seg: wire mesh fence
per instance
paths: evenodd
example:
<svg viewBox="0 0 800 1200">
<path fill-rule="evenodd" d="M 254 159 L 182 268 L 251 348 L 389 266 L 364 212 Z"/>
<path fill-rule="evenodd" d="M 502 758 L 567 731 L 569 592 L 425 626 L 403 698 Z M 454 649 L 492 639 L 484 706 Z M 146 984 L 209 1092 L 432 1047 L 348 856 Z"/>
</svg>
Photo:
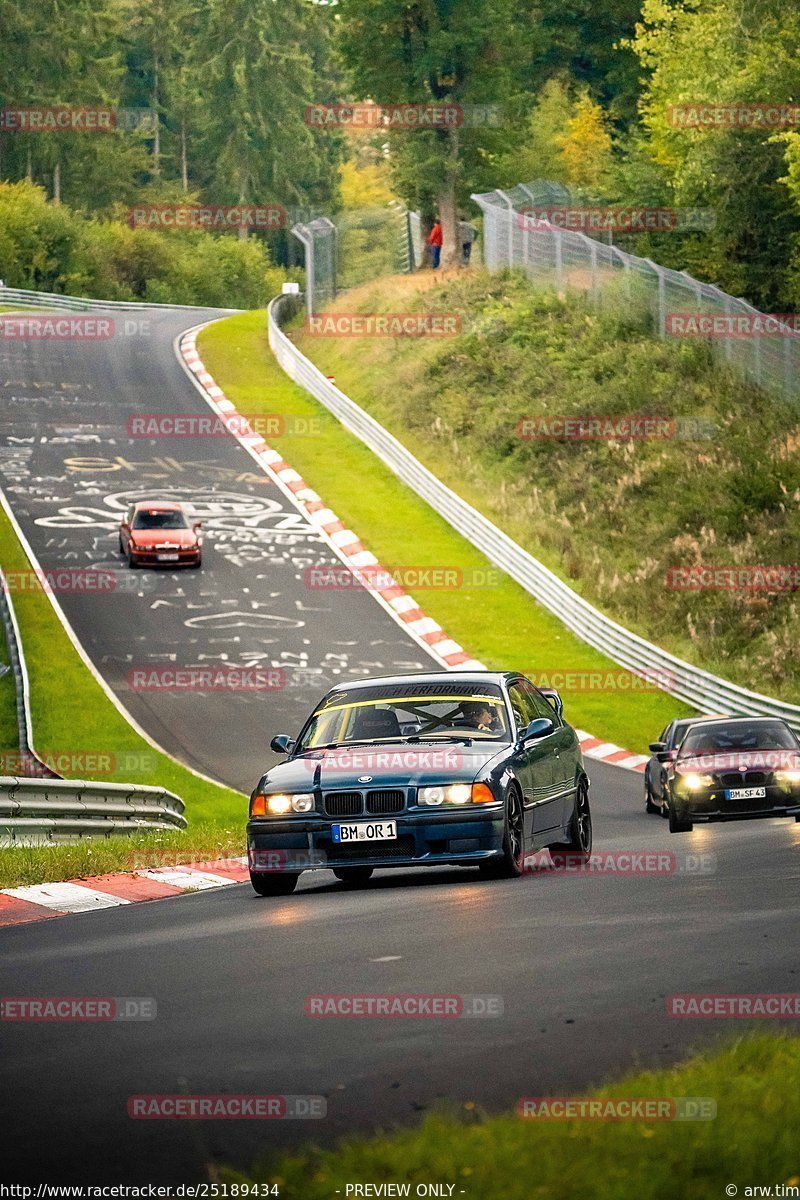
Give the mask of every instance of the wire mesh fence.
<svg viewBox="0 0 800 1200">
<path fill-rule="evenodd" d="M 319 311 L 321 305 L 333 299 L 340 290 L 357 286 L 383 276 L 400 272 L 410 273 L 422 265 L 424 250 L 420 216 L 396 202 L 386 206 L 379 206 L 340 213 L 335 223 L 325 216 L 292 226 L 292 234 L 304 245 L 306 274 L 306 307 L 309 314 Z"/>
<path fill-rule="evenodd" d="M 472 196 L 484 217 L 484 260 L 489 270 L 518 266 L 539 283 L 555 287 L 560 293 L 572 288 L 587 293 L 596 307 L 610 310 L 649 313 L 656 333 L 665 338 L 703 338 L 709 342 L 714 358 L 767 390 L 795 401 L 800 398 L 800 325 L 792 317 L 764 314 L 751 305 L 689 275 L 636 256 L 585 233 L 565 229 L 530 213 L 546 204 L 569 203 L 569 193 L 558 185 L 540 181 Z"/>
</svg>

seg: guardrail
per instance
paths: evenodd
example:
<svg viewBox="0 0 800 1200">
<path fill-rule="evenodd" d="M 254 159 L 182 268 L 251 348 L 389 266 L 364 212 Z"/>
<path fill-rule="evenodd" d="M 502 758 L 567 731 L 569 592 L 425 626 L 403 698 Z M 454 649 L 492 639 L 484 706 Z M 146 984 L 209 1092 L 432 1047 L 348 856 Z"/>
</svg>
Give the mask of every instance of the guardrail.
<svg viewBox="0 0 800 1200">
<path fill-rule="evenodd" d="M 280 328 L 280 317 L 294 301 L 287 297 L 276 297 L 269 306 L 268 331 L 270 347 L 283 370 L 315 398 L 468 541 L 505 572 L 581 639 L 633 673 L 654 679 L 663 690 L 703 712 L 730 713 L 781 717 L 800 734 L 800 707 L 747 690 L 676 657 L 626 629 L 601 613 L 510 537 L 440 481 L 390 433 L 331 382 L 298 349 Z"/>
<path fill-rule="evenodd" d="M 0 847 L 41 843 L 71 841 L 88 836 L 109 836 L 156 829 L 183 829 L 188 824 L 182 814 L 186 805 L 180 798 L 160 787 L 146 785 L 62 779 L 38 757 L 34 749 L 27 668 L 15 612 L 4 574 L 0 567 L 0 617 L 4 630 L 16 686 L 19 756 L 31 766 L 33 777 L 0 776 Z"/>
<path fill-rule="evenodd" d="M 4 573 L 0 567 L 0 621 L 3 627 L 15 684 L 19 749 L 22 756 L 33 765 L 37 776 L 52 778 L 61 778 L 56 773 L 38 758 L 33 747 L 32 723 L 30 709 L 28 677 L 24 654 L 15 612 Z"/>
<path fill-rule="evenodd" d="M 183 815 L 185 804 L 180 798 L 160 787 L 118 783 L 55 779 L 36 779 L 2 776 L 0 780 L 0 847 L 72 841 L 85 837 L 110 836 L 159 829 L 185 829 L 187 822 Z"/>
<path fill-rule="evenodd" d="M 205 306 L 155 303 L 151 302 L 99 300 L 73 296 L 11 288 L 0 286 L 0 306 L 19 304 L 23 307 L 36 307 L 78 312 L 113 309 L 122 310 L 135 310 L 145 308 L 174 309 L 204 312 L 215 306 Z M 234 313 L 244 310 L 225 308 L 216 311 Z"/>
</svg>

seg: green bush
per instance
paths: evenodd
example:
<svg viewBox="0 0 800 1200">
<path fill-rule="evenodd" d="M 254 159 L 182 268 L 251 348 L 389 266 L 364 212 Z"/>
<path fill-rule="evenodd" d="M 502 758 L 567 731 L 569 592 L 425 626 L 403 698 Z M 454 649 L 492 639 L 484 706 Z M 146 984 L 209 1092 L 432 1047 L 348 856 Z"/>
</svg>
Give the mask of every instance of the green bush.
<svg viewBox="0 0 800 1200">
<path fill-rule="evenodd" d="M 0 185 L 0 276 L 7 286 L 109 299 L 244 308 L 262 307 L 279 289 L 286 275 L 272 263 L 267 245 L 257 238 L 240 239 L 230 234 L 217 235 L 195 230 L 156 230 L 130 227 L 121 220 L 107 221 L 86 218 L 66 207 L 48 202 L 42 189 L 27 182 Z"/>
</svg>

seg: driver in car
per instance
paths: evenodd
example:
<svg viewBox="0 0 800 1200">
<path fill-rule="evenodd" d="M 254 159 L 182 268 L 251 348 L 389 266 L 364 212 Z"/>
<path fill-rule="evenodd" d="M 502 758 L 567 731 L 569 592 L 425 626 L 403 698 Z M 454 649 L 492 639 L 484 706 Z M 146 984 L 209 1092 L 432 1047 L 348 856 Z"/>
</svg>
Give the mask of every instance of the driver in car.
<svg viewBox="0 0 800 1200">
<path fill-rule="evenodd" d="M 492 709 L 485 701 L 471 701 L 463 704 L 462 711 L 465 725 L 484 732 L 491 732 L 494 725 L 494 715 Z"/>
</svg>

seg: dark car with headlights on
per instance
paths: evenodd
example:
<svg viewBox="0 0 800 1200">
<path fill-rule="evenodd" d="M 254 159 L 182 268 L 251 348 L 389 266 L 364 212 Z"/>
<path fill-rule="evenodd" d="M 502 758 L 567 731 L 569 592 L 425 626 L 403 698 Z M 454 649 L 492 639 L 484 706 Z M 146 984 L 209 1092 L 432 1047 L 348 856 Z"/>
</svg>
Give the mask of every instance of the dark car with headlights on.
<svg viewBox="0 0 800 1200">
<path fill-rule="evenodd" d="M 648 745 L 651 755 L 645 767 L 644 776 L 644 790 L 645 808 L 647 813 L 659 813 L 664 817 L 669 816 L 665 788 L 667 773 L 666 763 L 676 757 L 678 748 L 689 728 L 700 721 L 714 719 L 711 715 L 703 717 L 673 719 L 662 732 L 658 740 Z M 658 758 L 665 753 L 666 757 Z"/>
<path fill-rule="evenodd" d="M 170 501 L 141 501 L 130 506 L 122 517 L 119 530 L 119 551 L 126 556 L 129 568 L 149 566 L 155 567 L 182 566 L 199 569 L 202 562 L 202 543 L 199 520 L 192 520 L 182 504 Z"/>
<path fill-rule="evenodd" d="M 283 734 L 272 739 L 272 749 L 288 757 L 264 774 L 251 796 L 247 838 L 251 882 L 260 895 L 290 894 L 303 870 L 327 869 L 351 887 L 367 881 L 375 868 L 454 865 L 477 866 L 485 876 L 513 878 L 523 874 L 527 854 L 549 846 L 587 860 L 591 851 L 592 833 L 587 776 L 577 735 L 561 714 L 561 700 L 554 692 L 545 695 L 518 673 L 452 671 L 382 677 L 338 684 L 322 699 L 294 740 Z"/>
<path fill-rule="evenodd" d="M 666 789 L 670 830 L 675 833 L 691 831 L 694 822 L 716 822 L 758 818 L 793 817 L 800 822 L 800 740 L 782 719 L 751 717 L 739 717 L 697 722 L 687 732 L 674 759 L 667 764 Z"/>
</svg>

